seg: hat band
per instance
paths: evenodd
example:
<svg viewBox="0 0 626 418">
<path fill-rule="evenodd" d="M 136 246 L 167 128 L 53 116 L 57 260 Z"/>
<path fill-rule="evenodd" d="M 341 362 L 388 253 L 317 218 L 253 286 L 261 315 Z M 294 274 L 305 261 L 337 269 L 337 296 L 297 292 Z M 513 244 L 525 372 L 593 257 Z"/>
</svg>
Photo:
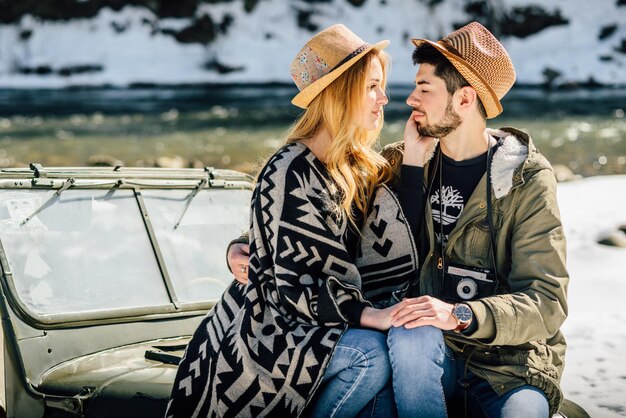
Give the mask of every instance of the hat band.
<svg viewBox="0 0 626 418">
<path fill-rule="evenodd" d="M 353 58 L 358 55 L 366 49 L 370 47 L 371 46 L 369 43 L 365 43 L 362 45 L 347 56 L 330 70 L 329 72 L 333 71 Z"/>
<path fill-rule="evenodd" d="M 438 42 L 441 44 L 445 47 L 447 51 L 459 57 L 460 58 L 465 59 L 457 49 L 448 41 L 444 39 L 443 39 Z"/>
</svg>

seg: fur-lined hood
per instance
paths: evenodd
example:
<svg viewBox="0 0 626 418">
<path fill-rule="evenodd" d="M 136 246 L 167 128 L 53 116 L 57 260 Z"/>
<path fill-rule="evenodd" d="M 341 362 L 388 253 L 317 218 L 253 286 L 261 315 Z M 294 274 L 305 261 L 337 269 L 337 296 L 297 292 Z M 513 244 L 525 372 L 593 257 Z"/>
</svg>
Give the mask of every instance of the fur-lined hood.
<svg viewBox="0 0 626 418">
<path fill-rule="evenodd" d="M 490 129 L 487 130 L 491 137 L 497 140 L 499 145 L 492 159 L 491 172 L 491 178 L 495 197 L 498 199 L 505 196 L 514 188 L 523 184 L 538 171 L 548 169 L 552 171 L 552 167 L 545 157 L 539 153 L 528 134 L 511 127 L 506 127 L 498 130 Z"/>
<path fill-rule="evenodd" d="M 545 169 L 553 170 L 549 163 L 537 150 L 528 134 L 512 127 L 505 127 L 498 129 L 486 129 L 492 139 L 493 144 L 498 143 L 498 147 L 492 159 L 491 173 L 494 196 L 499 199 L 509 194 L 511 190 L 525 183 L 535 172 Z M 383 149 L 382 154 L 391 164 L 394 175 L 389 183 L 393 186 L 398 186 L 400 170 L 404 149 L 403 141 L 388 145 Z M 431 160 L 434 155 L 438 145 L 438 139 L 432 145 L 427 161 Z"/>
</svg>

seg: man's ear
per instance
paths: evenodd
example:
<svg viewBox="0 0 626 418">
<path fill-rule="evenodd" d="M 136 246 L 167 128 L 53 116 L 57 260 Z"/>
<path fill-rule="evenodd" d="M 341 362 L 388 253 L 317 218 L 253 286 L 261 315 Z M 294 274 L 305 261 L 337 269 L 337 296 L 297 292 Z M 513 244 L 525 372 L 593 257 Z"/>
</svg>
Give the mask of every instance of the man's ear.
<svg viewBox="0 0 626 418">
<path fill-rule="evenodd" d="M 463 110 L 467 110 L 471 108 L 477 104 L 478 97 L 476 92 L 474 88 L 470 86 L 465 86 L 460 88 L 457 92 L 459 95 L 459 107 Z"/>
</svg>

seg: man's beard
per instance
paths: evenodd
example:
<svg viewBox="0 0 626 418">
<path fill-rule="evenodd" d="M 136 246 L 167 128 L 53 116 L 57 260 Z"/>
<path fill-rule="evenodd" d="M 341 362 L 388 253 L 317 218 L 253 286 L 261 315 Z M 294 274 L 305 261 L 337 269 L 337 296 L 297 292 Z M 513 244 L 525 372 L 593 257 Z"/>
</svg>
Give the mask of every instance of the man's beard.
<svg viewBox="0 0 626 418">
<path fill-rule="evenodd" d="M 452 100 L 449 96 L 443 120 L 439 124 L 431 125 L 424 125 L 426 126 L 418 125 L 417 131 L 421 134 L 419 135 L 437 138 L 441 138 L 446 136 L 456 129 L 461 123 L 461 117 L 452 109 Z"/>
</svg>

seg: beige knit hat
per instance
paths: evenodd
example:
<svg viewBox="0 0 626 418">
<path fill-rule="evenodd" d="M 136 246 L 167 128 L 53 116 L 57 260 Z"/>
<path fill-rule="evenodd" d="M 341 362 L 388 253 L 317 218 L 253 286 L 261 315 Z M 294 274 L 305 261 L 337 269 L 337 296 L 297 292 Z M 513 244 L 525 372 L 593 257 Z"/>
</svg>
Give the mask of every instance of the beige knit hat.
<svg viewBox="0 0 626 418">
<path fill-rule="evenodd" d="M 436 42 L 424 39 L 411 39 L 416 46 L 427 43 L 439 50 L 454 66 L 476 91 L 487 113 L 487 118 L 492 118 L 500 114 L 503 110 L 500 101 L 513 85 L 516 78 L 515 70 L 508 54 L 501 43 L 480 23 L 472 22 Z"/>
<path fill-rule="evenodd" d="M 291 64 L 290 71 L 293 79 L 300 92 L 292 99 L 292 103 L 301 108 L 306 109 L 314 98 L 325 88 L 360 59 L 373 49 L 383 50 L 390 42 L 386 40 L 372 45 L 365 42 L 341 23 L 327 28 L 310 39 L 301 50 Z"/>
</svg>

